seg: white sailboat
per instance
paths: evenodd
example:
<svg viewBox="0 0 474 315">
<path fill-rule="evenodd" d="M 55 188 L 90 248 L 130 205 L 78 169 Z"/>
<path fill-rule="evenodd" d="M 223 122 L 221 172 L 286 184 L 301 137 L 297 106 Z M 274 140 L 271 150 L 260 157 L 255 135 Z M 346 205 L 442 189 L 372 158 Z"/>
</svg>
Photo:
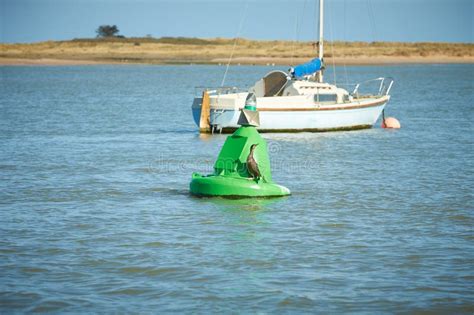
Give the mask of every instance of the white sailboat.
<svg viewBox="0 0 474 315">
<path fill-rule="evenodd" d="M 354 85 L 354 89 L 350 92 L 345 89 L 323 81 L 324 59 L 323 26 L 324 0 L 319 0 L 319 30 L 318 57 L 305 64 L 294 67 L 287 73 L 280 71 L 271 71 L 247 91 L 240 91 L 234 87 L 206 88 L 200 96 L 195 97 L 192 107 L 193 117 L 201 132 L 231 132 L 240 126 L 237 124 L 240 111 L 244 106 L 248 92 L 255 93 L 257 107 L 260 114 L 260 124 L 259 131 L 268 132 L 330 131 L 335 130 L 347 130 L 371 128 L 380 116 L 390 98 L 389 94 L 394 80 L 390 78 L 379 78 Z M 362 93 L 362 87 L 370 82 L 377 83 L 377 90 L 371 93 Z"/>
</svg>

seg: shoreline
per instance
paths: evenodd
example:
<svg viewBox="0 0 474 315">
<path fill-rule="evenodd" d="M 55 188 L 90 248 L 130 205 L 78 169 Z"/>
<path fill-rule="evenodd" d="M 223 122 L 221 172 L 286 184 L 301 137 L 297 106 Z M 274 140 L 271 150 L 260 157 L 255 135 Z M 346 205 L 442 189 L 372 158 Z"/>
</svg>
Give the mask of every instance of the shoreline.
<svg viewBox="0 0 474 315">
<path fill-rule="evenodd" d="M 100 61 L 86 60 L 59 59 L 51 58 L 40 58 L 36 59 L 32 58 L 8 58 L 0 57 L 0 66 L 63 66 L 86 65 L 94 65 L 115 64 L 111 62 L 104 63 Z"/>
<path fill-rule="evenodd" d="M 120 60 L 96 59 L 71 59 L 49 58 L 18 58 L 0 57 L 0 66 L 71 66 L 94 65 L 198 65 L 226 65 L 229 60 L 224 58 L 206 59 L 173 59 L 175 58 L 157 60 L 151 59 L 135 59 L 131 60 L 127 59 Z M 333 66 L 333 62 L 336 66 L 348 65 L 350 66 L 363 65 L 386 65 L 409 64 L 474 64 L 474 57 L 449 57 L 443 56 L 415 57 L 382 56 L 378 57 L 358 57 L 336 58 L 326 58 L 326 67 Z M 238 57 L 232 59 L 231 66 L 248 65 L 271 66 L 297 64 L 306 62 L 309 58 L 280 58 Z"/>
<path fill-rule="evenodd" d="M 178 38 L 114 38 L 76 39 L 65 41 L 52 41 L 16 44 L 0 43 L 0 65 L 78 65 L 123 64 L 207 64 L 226 65 L 233 54 L 232 65 L 282 65 L 287 66 L 305 63 L 317 56 L 315 42 L 261 41 L 242 39 L 225 39 L 221 38 L 207 39 L 176 37 Z M 474 63 L 474 44 L 466 43 L 434 43 L 426 42 L 414 43 L 392 42 L 337 42 L 328 42 L 331 48 L 324 56 L 325 66 L 338 65 L 377 65 L 427 63 L 443 64 L 450 63 Z"/>
</svg>

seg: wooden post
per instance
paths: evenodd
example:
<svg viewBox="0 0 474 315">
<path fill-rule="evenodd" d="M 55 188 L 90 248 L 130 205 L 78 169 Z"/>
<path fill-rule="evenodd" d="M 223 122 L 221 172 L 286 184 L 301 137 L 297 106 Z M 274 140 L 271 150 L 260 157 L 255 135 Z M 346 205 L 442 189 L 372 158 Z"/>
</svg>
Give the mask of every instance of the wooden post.
<svg viewBox="0 0 474 315">
<path fill-rule="evenodd" d="M 203 91 L 201 107 L 201 111 L 199 129 L 201 133 L 209 133 L 211 132 L 210 119 L 210 99 L 209 95 L 207 91 Z"/>
</svg>

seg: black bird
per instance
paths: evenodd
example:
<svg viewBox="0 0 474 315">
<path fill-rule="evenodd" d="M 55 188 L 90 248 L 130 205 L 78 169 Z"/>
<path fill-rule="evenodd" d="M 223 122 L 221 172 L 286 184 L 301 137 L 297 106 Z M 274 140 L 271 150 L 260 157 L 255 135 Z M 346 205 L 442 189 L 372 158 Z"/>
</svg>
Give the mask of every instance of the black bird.
<svg viewBox="0 0 474 315">
<path fill-rule="evenodd" d="M 256 147 L 259 144 L 252 144 L 250 148 L 250 152 L 247 158 L 246 165 L 247 163 L 247 168 L 249 173 L 252 177 L 253 179 L 257 179 L 261 177 L 261 174 L 259 170 L 258 165 L 253 156 L 254 151 Z"/>
</svg>

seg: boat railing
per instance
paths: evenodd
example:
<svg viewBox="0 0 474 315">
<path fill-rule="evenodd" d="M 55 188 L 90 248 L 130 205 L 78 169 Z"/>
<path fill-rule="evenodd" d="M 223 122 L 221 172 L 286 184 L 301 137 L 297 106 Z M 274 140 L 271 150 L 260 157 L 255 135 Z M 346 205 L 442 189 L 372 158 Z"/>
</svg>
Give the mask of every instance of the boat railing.
<svg viewBox="0 0 474 315">
<path fill-rule="evenodd" d="M 354 98 L 375 97 L 380 97 L 384 96 L 389 95 L 391 89 L 394 82 L 394 79 L 390 77 L 385 78 L 381 77 L 379 78 L 373 79 L 361 82 L 354 85 L 354 90 L 350 93 Z"/>
<path fill-rule="evenodd" d="M 208 93 L 210 95 L 223 95 L 236 93 L 245 92 L 249 92 L 245 89 L 231 86 L 227 86 L 221 87 L 223 86 L 219 87 L 196 87 L 195 90 L 195 96 L 197 97 L 201 95 L 204 91 Z"/>
</svg>

